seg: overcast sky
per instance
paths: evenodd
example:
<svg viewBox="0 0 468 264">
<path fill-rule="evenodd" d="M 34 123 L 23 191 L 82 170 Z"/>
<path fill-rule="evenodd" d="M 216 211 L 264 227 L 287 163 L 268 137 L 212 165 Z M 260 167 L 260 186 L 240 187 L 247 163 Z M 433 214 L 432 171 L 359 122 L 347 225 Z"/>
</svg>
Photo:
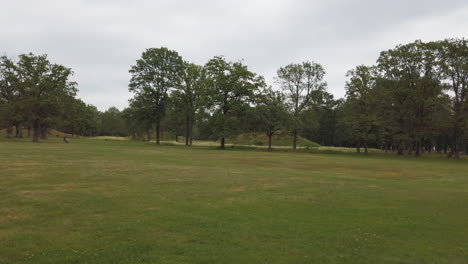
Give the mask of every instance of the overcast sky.
<svg viewBox="0 0 468 264">
<path fill-rule="evenodd" d="M 185 60 L 203 64 L 215 55 L 223 55 L 230 60 L 242 60 L 255 72 L 264 76 L 269 84 L 274 86 L 273 79 L 279 67 L 294 62 L 309 60 L 321 63 L 327 71 L 325 78 L 328 83 L 328 90 L 338 98 L 343 97 L 346 71 L 359 64 L 373 64 L 382 50 L 419 39 L 426 41 L 454 37 L 468 37 L 468 0 L 428 0 L 414 1 L 406 0 L 380 1 L 376 0 L 346 1 L 330 0 L 326 1 L 302 0 L 184 0 L 54 0 L 0 0 L 0 53 L 11 57 L 23 53 L 47 54 L 52 61 L 72 68 L 75 73 L 74 78 L 79 84 L 79 98 L 104 110 L 111 106 L 123 109 L 132 95 L 128 92 L 129 68 L 146 48 L 164 46 L 177 51 Z"/>
</svg>

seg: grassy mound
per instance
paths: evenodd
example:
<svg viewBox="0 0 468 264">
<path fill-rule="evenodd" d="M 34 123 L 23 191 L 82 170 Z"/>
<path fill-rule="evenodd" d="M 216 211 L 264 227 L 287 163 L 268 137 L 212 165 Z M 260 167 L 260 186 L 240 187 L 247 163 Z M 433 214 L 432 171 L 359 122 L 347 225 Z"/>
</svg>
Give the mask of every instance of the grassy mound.
<svg viewBox="0 0 468 264">
<path fill-rule="evenodd" d="M 47 132 L 48 136 L 57 137 L 62 137 L 66 136 L 68 137 L 72 137 L 72 135 L 67 133 L 62 132 L 54 129 L 48 129 Z M 1 129 L 0 132 L 0 137 L 5 137 L 7 134 L 6 129 Z M 23 129 L 22 134 L 23 132 L 23 137 L 28 137 L 28 129 L 24 128 Z M 30 137 L 32 137 L 33 133 L 33 129 L 31 129 L 29 138 Z M 16 135 L 16 128 L 13 128 L 13 135 Z"/>
<path fill-rule="evenodd" d="M 237 137 L 230 140 L 229 143 L 241 145 L 249 145 L 264 146 L 268 145 L 268 138 L 266 133 L 257 132 L 253 133 L 248 133 L 242 134 Z M 272 146 L 291 146 L 293 141 L 293 137 L 289 132 L 285 131 L 278 131 L 273 135 L 272 140 Z M 321 146 L 316 143 L 299 136 L 297 140 L 297 145 L 300 147 L 317 148 Z"/>
</svg>

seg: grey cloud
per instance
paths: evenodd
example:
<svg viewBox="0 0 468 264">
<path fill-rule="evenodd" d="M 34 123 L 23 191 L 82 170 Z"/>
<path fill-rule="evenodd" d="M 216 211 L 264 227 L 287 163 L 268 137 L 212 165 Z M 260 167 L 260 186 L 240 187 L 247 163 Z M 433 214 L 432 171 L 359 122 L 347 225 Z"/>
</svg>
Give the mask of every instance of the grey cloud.
<svg viewBox="0 0 468 264">
<path fill-rule="evenodd" d="M 79 84 L 79 97 L 103 110 L 111 106 L 124 108 L 131 96 L 127 87 L 129 77 L 128 70 L 145 48 L 164 46 L 177 50 L 187 60 L 202 64 L 215 55 L 223 55 L 232 60 L 244 59 L 251 69 L 265 76 L 269 84 L 274 85 L 273 79 L 277 68 L 288 63 L 313 60 L 323 64 L 327 71 L 326 79 L 329 84 L 329 91 L 338 97 L 344 96 L 345 72 L 358 64 L 373 64 L 380 51 L 416 39 L 431 40 L 449 37 L 466 37 L 468 25 L 468 2 L 455 0 L 449 1 L 373 1 L 367 0 L 361 1 L 253 0 L 231 1 L 202 0 L 198 1 L 181 0 L 165 1 L 138 0 L 134 1 L 114 0 L 72 0 L 68 1 L 50 0 L 39 1 L 29 0 L 0 0 L 0 5 L 7 10 L 0 18 L 0 52 L 13 56 L 26 52 L 47 53 L 51 59 L 74 69 L 76 80 Z"/>
</svg>

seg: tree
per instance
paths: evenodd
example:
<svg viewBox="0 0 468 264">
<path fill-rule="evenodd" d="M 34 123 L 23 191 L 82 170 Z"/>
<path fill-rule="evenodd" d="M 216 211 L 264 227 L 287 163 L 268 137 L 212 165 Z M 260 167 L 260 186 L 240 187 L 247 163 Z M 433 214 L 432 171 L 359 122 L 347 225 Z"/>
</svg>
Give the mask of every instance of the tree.
<svg viewBox="0 0 468 264">
<path fill-rule="evenodd" d="M 212 133 L 214 138 L 221 139 L 220 148 L 225 149 L 225 138 L 238 134 L 241 126 L 241 116 L 245 114 L 249 104 L 254 101 L 255 92 L 261 87 L 265 86 L 263 77 L 259 76 L 252 72 L 241 62 L 227 62 L 223 57 L 217 56 L 212 59 L 205 65 L 207 90 L 206 93 L 207 104 L 212 112 Z"/>
<path fill-rule="evenodd" d="M 152 102 L 154 98 L 144 96 L 144 94 L 140 94 L 142 95 L 137 95 L 129 101 L 129 107 L 125 109 L 122 113 L 127 125 L 128 131 L 135 139 L 138 135 L 138 138 L 143 139 L 143 135 L 146 134 L 147 136 L 147 140 L 150 141 L 151 139 L 151 132 L 153 128 L 154 124 L 155 109 Z"/>
<path fill-rule="evenodd" d="M 7 134 L 9 138 L 13 137 L 13 126 L 16 126 L 16 137 L 22 137 L 22 124 L 26 118 L 24 109 L 25 105 L 23 101 L 24 99 L 24 91 L 19 78 L 18 69 L 14 61 L 6 56 L 2 56 L 0 59 L 0 120 L 4 120 L 2 125 L 6 126 Z"/>
<path fill-rule="evenodd" d="M 459 158 L 459 153 L 462 148 L 464 136 L 464 125 L 467 116 L 464 109 L 466 104 L 468 93 L 468 40 L 464 39 L 448 39 L 434 43 L 438 52 L 438 54 L 440 65 L 444 78 L 447 82 L 453 95 L 452 102 L 453 119 L 452 132 L 452 147 L 449 156 L 454 156 L 455 158 Z"/>
<path fill-rule="evenodd" d="M 272 137 L 278 130 L 287 128 L 288 116 L 287 108 L 285 104 L 285 95 L 278 91 L 273 91 L 271 87 L 263 90 L 258 96 L 256 107 L 254 109 L 255 118 L 254 119 L 255 124 L 254 125 L 256 128 L 265 132 L 268 138 L 268 151 L 272 151 Z"/>
<path fill-rule="evenodd" d="M 393 124 L 387 121 L 387 123 L 393 132 L 393 137 L 397 145 L 399 155 L 403 153 L 406 148 L 410 154 L 415 149 L 415 155 L 420 155 L 423 143 L 427 140 L 427 131 L 434 127 L 434 122 L 432 121 L 434 114 L 434 109 L 437 109 L 436 104 L 440 102 L 439 98 L 443 95 L 443 87 L 440 82 L 440 71 L 438 71 L 436 57 L 433 48 L 429 45 L 420 41 L 404 45 L 399 45 L 394 49 L 382 52 L 378 60 L 378 68 L 382 73 L 382 77 L 378 84 L 386 89 L 381 91 L 380 94 L 385 96 L 383 101 L 384 107 L 389 114 L 393 116 L 392 120 Z"/>
<path fill-rule="evenodd" d="M 33 135 L 33 142 L 39 142 L 39 136 L 45 140 L 47 128 L 53 124 L 54 118 L 58 116 L 61 109 L 66 98 L 75 96 L 77 91 L 76 87 L 76 83 L 69 80 L 73 73 L 71 69 L 58 64 L 51 64 L 46 55 L 41 55 L 37 56 L 31 53 L 20 55 L 20 59 L 17 64 L 18 75 L 21 76 L 20 81 L 24 89 L 25 98 L 24 102 L 27 107 L 28 116 L 31 121 L 34 130 Z"/>
<path fill-rule="evenodd" d="M 123 117 L 122 112 L 120 112 L 120 110 L 115 107 L 111 107 L 101 115 L 101 135 L 118 136 L 127 136 L 127 130 L 125 126 L 125 121 Z"/>
<path fill-rule="evenodd" d="M 131 66 L 130 72 L 132 75 L 129 86 L 129 90 L 137 96 L 141 96 L 151 98 L 148 102 L 153 110 L 152 120 L 156 126 L 156 143 L 160 145 L 160 138 L 161 122 L 165 114 L 168 91 L 173 88 L 176 88 L 179 84 L 180 79 L 179 78 L 180 74 L 183 69 L 183 61 L 177 52 L 164 47 L 160 48 L 155 48 L 147 49 L 142 55 L 141 59 L 137 60 L 136 65 Z"/>
<path fill-rule="evenodd" d="M 63 109 L 57 119 L 56 126 L 59 130 L 73 135 L 90 136 L 96 135 L 99 133 L 100 123 L 100 113 L 96 107 L 91 105 L 87 104 L 81 100 L 73 97 L 70 97 L 65 100 Z"/>
<path fill-rule="evenodd" d="M 185 142 L 186 146 L 191 146 L 193 138 L 193 128 L 196 118 L 197 111 L 199 111 L 201 107 L 202 102 L 201 95 L 203 93 L 205 74 L 203 67 L 192 63 L 184 62 L 184 68 L 182 72 L 181 81 L 176 91 L 173 95 L 176 100 L 178 99 L 182 104 L 183 110 L 185 117 Z"/>
<path fill-rule="evenodd" d="M 277 72 L 277 82 L 281 87 L 284 90 L 288 93 L 288 101 L 290 109 L 293 115 L 293 125 L 292 129 L 293 139 L 293 149 L 295 150 L 297 146 L 297 137 L 300 126 L 300 114 L 311 104 L 314 94 L 324 91 L 327 85 L 323 80 L 325 73 L 324 68 L 318 63 L 306 61 L 300 64 L 290 64 L 284 67 L 281 67 Z"/>
<path fill-rule="evenodd" d="M 375 68 L 361 65 L 355 68 L 355 69 L 348 71 L 347 76 L 351 78 L 346 83 L 346 87 L 347 103 L 349 104 L 348 113 L 350 123 L 357 141 L 357 152 L 360 152 L 361 143 L 363 145 L 367 154 L 368 152 L 368 146 L 369 140 L 378 123 L 379 116 L 376 110 L 377 98 L 375 94 L 375 89 L 377 77 L 377 73 Z"/>
</svg>

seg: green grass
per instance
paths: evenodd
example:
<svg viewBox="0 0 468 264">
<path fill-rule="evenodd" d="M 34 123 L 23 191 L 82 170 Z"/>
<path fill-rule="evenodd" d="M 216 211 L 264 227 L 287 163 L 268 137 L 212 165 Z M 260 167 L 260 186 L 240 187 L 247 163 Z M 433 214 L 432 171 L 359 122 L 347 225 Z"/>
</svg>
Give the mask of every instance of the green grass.
<svg viewBox="0 0 468 264">
<path fill-rule="evenodd" d="M 305 153 L 221 150 L 208 146 L 189 149 L 182 146 L 165 146 L 129 141 L 74 139 L 68 145 L 55 138 L 35 145 L 28 140 L 0 140 L 0 263 L 274 263 L 468 263 L 468 162 L 464 160 L 447 160 L 439 157 L 419 159 L 380 154 L 361 155 L 353 154 Z"/>
</svg>

